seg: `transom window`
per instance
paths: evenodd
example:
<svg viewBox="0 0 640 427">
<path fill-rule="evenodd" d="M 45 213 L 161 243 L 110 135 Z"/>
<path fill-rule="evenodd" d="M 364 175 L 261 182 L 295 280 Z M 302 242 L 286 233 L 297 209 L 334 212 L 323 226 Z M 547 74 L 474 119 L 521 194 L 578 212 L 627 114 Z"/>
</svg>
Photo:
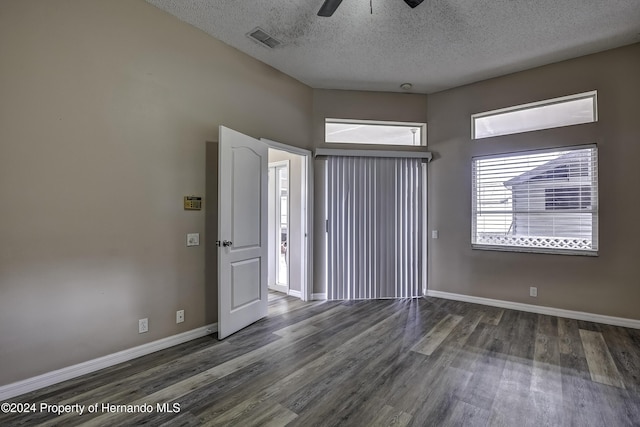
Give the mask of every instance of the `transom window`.
<svg viewBox="0 0 640 427">
<path fill-rule="evenodd" d="M 597 91 L 583 93 L 510 107 L 476 114 L 472 114 L 472 139 L 477 139 L 559 127 L 593 122 L 597 122 Z"/>
<path fill-rule="evenodd" d="M 365 120 L 325 119 L 325 142 L 330 143 L 357 144 L 416 146 L 426 145 L 426 123 L 377 121 Z"/>
<path fill-rule="evenodd" d="M 505 155 L 477 157 L 472 160 L 472 244 L 473 248 L 596 255 L 598 248 L 598 173 L 597 148 L 593 145 L 561 149 L 537 151 Z"/>
</svg>

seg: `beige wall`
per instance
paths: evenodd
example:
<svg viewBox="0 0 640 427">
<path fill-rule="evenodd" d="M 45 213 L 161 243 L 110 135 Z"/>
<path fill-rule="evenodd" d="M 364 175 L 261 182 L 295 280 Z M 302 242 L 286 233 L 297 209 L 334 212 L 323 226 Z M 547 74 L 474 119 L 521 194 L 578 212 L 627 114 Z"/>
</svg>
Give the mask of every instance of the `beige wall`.
<svg viewBox="0 0 640 427">
<path fill-rule="evenodd" d="M 16 0 L 0 2 L 0 197 L 0 385 L 5 384 L 162 338 L 216 321 L 215 284 L 205 284 L 205 246 L 185 248 L 185 233 L 205 231 L 205 213 L 216 204 L 205 197 L 205 212 L 185 212 L 181 205 L 184 194 L 206 195 L 205 141 L 215 141 L 220 123 L 250 135 L 307 148 L 322 146 L 324 117 L 428 122 L 429 149 L 437 155 L 429 170 L 429 228 L 440 230 L 440 240 L 430 240 L 430 289 L 439 290 L 639 319 L 640 291 L 638 253 L 640 200 L 630 190 L 640 179 L 639 110 L 640 44 L 430 95 L 421 95 L 313 90 L 139 0 L 86 1 L 82 0 Z M 470 250 L 470 163 L 472 155 L 597 142 L 600 156 L 600 254 L 598 258 L 476 251 Z M 470 113 L 595 89 L 599 91 L 600 121 L 596 124 L 470 142 Z M 316 161 L 316 255 L 323 244 L 323 211 L 319 161 Z M 315 292 L 322 292 L 323 277 L 315 256 Z M 150 333 L 137 334 L 137 319 L 148 316 Z M 175 310 L 186 309 L 186 322 L 175 325 Z M 530 300 L 527 287 L 538 286 L 539 298 Z"/>
<path fill-rule="evenodd" d="M 638 214 L 640 203 L 636 188 L 640 181 L 640 169 L 637 165 L 640 154 L 640 107 L 640 43 L 630 46 L 539 68 L 430 95 L 428 104 L 429 148 L 437 154 L 429 169 L 429 227 L 440 231 L 439 239 L 430 241 L 430 289 L 636 319 L 640 319 L 640 265 L 638 261 L 640 233 Z M 471 223 L 471 158 L 478 155 L 580 144 L 597 143 L 599 152 L 600 251 L 597 257 L 513 253 L 472 250 L 470 245 Z M 470 114 L 479 112 L 592 90 L 598 90 L 598 123 L 474 141 L 470 141 Z M 529 286 L 538 286 L 538 298 L 529 297 Z"/>
<path fill-rule="evenodd" d="M 427 115 L 427 95 L 417 94 L 356 91 L 315 89 L 313 93 L 313 117 L 312 122 L 313 132 L 312 136 L 314 147 L 333 148 L 374 149 L 380 150 L 380 146 L 359 144 L 325 144 L 325 118 L 417 122 L 425 123 Z M 393 149 L 402 150 L 415 150 L 415 147 L 406 147 L 398 146 Z"/>
<path fill-rule="evenodd" d="M 357 144 L 326 144 L 324 135 L 325 123 L 325 118 L 418 122 L 425 123 L 427 118 L 427 96 L 418 94 L 333 90 L 315 89 L 313 93 L 313 113 L 312 124 L 313 132 L 312 136 L 314 147 L 360 149 L 370 149 L 379 150 L 381 146 Z M 326 243 L 324 190 L 324 167 L 326 162 L 318 157 L 314 163 L 314 260 L 313 273 L 314 281 L 313 293 L 325 293 L 325 269 L 324 250 Z M 398 147 L 393 150 L 416 150 L 415 147 Z"/>
<path fill-rule="evenodd" d="M 217 140 L 217 127 L 221 124 L 254 136 L 310 148 L 312 89 L 214 39 L 141 0 L 86 1 L 82 0 L 12 0 L 0 2 L 0 199 L 0 385 L 5 384 L 189 330 L 216 321 L 215 301 L 207 300 L 204 246 L 185 248 L 185 233 L 204 232 L 205 213 L 182 210 L 182 196 L 205 194 L 205 141 Z M 138 318 L 149 317 L 149 333 L 137 334 Z M 185 309 L 185 323 L 175 324 L 175 310 Z M 205 209 L 216 208 L 213 200 L 204 200 Z"/>
<path fill-rule="evenodd" d="M 301 196 L 302 192 L 303 178 L 302 180 L 303 156 L 290 153 L 281 150 L 269 149 L 269 163 L 289 160 L 289 224 L 289 284 L 290 290 L 297 291 L 301 291 L 301 279 L 303 272 L 303 261 L 304 253 L 299 250 L 304 243 L 304 233 L 302 221 L 303 209 Z"/>
</svg>

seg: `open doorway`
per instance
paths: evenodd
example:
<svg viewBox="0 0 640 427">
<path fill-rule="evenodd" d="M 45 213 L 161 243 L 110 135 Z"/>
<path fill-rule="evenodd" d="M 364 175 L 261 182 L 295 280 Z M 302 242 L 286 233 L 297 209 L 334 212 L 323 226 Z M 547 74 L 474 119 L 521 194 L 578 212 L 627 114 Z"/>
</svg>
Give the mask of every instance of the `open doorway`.
<svg viewBox="0 0 640 427">
<path fill-rule="evenodd" d="M 309 243 L 308 232 L 308 166 L 310 155 L 300 154 L 291 151 L 277 142 L 275 148 L 272 144 L 269 149 L 268 186 L 268 245 L 269 249 L 268 266 L 268 286 L 271 291 L 276 291 L 294 297 L 307 300 Z"/>
<path fill-rule="evenodd" d="M 290 173 L 289 169 L 290 159 L 269 162 L 268 175 L 268 186 L 269 190 L 268 205 L 269 262 L 269 280 L 268 284 L 270 289 L 287 294 L 289 293 L 289 230 L 290 216 L 289 189 Z M 277 150 L 270 150 L 274 156 Z"/>
</svg>

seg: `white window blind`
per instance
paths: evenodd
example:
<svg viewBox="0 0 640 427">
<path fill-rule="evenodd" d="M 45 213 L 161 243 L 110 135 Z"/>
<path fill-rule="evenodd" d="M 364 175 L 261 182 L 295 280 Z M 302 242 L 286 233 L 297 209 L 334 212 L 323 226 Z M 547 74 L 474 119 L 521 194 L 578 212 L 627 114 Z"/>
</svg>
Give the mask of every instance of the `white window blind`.
<svg viewBox="0 0 640 427">
<path fill-rule="evenodd" d="M 423 228 L 424 216 L 423 199 L 424 179 L 421 159 L 399 158 L 331 157 L 327 160 L 327 299 L 361 299 L 417 297 L 421 295 L 423 271 Z"/>
<path fill-rule="evenodd" d="M 511 155 L 479 157 L 473 159 L 472 220 L 472 244 L 475 248 L 585 254 L 597 254 L 598 244 L 598 183 L 597 150 L 594 145 L 580 148 L 546 151 L 540 151 Z"/>
</svg>

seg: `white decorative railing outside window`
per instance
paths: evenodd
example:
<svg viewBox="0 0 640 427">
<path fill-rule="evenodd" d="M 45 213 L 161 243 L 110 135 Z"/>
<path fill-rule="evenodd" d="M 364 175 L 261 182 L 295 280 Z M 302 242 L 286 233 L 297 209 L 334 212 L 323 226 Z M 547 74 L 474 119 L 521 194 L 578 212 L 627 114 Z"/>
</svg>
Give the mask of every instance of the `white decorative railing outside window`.
<svg viewBox="0 0 640 427">
<path fill-rule="evenodd" d="M 550 236 L 509 236 L 487 235 L 477 236 L 476 243 L 479 244 L 494 246 L 508 246 L 516 248 L 536 248 L 549 249 L 572 250 L 585 250 L 589 251 L 593 250 L 593 241 L 590 239 L 549 237 Z"/>
</svg>

